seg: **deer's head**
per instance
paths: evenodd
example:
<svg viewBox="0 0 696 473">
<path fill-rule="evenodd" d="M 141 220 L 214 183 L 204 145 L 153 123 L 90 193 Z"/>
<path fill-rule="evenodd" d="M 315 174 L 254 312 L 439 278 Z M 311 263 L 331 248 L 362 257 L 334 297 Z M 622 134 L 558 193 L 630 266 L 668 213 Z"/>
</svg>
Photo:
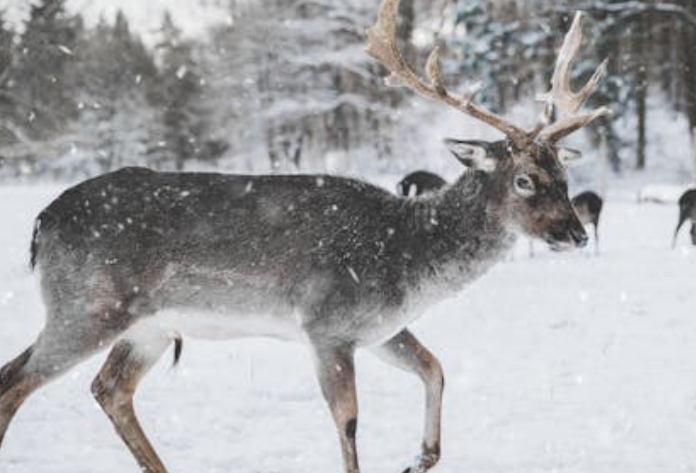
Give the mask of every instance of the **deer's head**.
<svg viewBox="0 0 696 473">
<path fill-rule="evenodd" d="M 559 52 L 551 83 L 551 90 L 541 98 L 544 108 L 539 121 L 531 130 L 525 130 L 472 101 L 477 89 L 473 88 L 460 95 L 449 92 L 444 86 L 441 72 L 438 49 L 432 51 L 426 63 L 427 81 L 409 68 L 397 48 L 395 41 L 395 23 L 399 0 L 384 0 L 380 8 L 377 22 L 368 32 L 367 53 L 377 60 L 391 72 L 387 80 L 388 85 L 404 85 L 424 96 L 442 102 L 494 127 L 507 137 L 503 140 L 495 142 L 446 140 L 448 148 L 465 166 L 491 173 L 504 219 L 527 235 L 545 240 L 554 250 L 586 245 L 587 236 L 568 198 L 567 177 L 564 163 L 579 154 L 557 146 L 560 140 L 610 111 L 606 106 L 587 113 L 579 113 L 580 109 L 606 71 L 606 60 L 601 64 L 581 91 L 573 92 L 569 86 L 570 68 L 582 42 L 581 13 L 577 14 Z M 553 123 L 550 118 L 555 114 L 557 118 Z"/>
<path fill-rule="evenodd" d="M 540 142 L 533 142 L 523 149 L 518 148 L 511 140 L 503 140 L 495 142 L 475 141 L 466 141 L 447 139 L 445 144 L 458 160 L 468 168 L 485 172 L 491 175 L 491 192 L 496 193 L 492 198 L 498 202 L 497 208 L 503 213 L 500 218 L 510 226 L 529 236 L 543 240 L 557 250 L 586 245 L 587 235 L 569 200 L 565 161 L 577 157 L 579 153 Z"/>
</svg>

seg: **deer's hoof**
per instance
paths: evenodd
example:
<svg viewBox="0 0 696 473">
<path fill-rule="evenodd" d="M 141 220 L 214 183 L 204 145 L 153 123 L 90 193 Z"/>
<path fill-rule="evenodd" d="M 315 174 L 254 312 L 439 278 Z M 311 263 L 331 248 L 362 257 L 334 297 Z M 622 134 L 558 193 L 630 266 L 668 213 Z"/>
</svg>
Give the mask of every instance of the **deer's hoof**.
<svg viewBox="0 0 696 473">
<path fill-rule="evenodd" d="M 417 457 L 413 465 L 405 469 L 402 473 L 424 473 L 434 466 L 438 462 L 439 458 L 439 454 L 434 452 L 426 452 Z"/>
</svg>

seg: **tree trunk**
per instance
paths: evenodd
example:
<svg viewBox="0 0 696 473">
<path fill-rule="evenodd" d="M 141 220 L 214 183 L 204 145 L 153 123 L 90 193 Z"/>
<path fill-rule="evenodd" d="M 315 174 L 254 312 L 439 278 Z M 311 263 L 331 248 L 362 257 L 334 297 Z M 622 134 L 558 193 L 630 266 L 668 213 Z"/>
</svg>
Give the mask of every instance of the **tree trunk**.
<svg viewBox="0 0 696 473">
<path fill-rule="evenodd" d="M 683 85 L 685 106 L 690 130 L 693 130 L 696 126 L 696 50 L 693 45 L 696 40 L 696 34 L 693 29 L 686 25 L 682 27 L 681 44 L 680 46 L 683 64 L 682 70 L 682 81 Z M 692 12 L 696 11 L 696 6 L 690 4 L 688 7 Z"/>
<path fill-rule="evenodd" d="M 645 168 L 646 162 L 646 106 L 648 79 L 647 74 L 647 68 L 648 46 L 645 40 L 650 24 L 646 16 L 642 16 L 636 23 L 636 28 L 634 32 L 635 77 L 635 92 L 637 123 L 636 169 L 641 170 Z"/>
<path fill-rule="evenodd" d="M 646 162 L 646 97 L 645 72 L 639 75 L 640 79 L 644 85 L 639 85 L 636 91 L 636 102 L 637 124 L 637 137 L 636 160 L 636 169 L 641 170 L 645 168 Z"/>
<path fill-rule="evenodd" d="M 692 183 L 696 183 L 696 128 L 695 126 L 692 130 L 691 136 L 692 142 Z"/>
</svg>

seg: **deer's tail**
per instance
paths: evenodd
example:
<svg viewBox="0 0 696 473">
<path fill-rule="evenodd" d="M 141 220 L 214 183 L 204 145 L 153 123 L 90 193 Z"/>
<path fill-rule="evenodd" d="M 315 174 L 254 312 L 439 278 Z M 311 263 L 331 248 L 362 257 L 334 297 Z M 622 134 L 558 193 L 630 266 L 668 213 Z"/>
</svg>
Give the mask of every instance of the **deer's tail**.
<svg viewBox="0 0 696 473">
<path fill-rule="evenodd" d="M 173 366 L 176 367 L 180 360 L 183 348 L 183 339 L 181 335 L 177 334 L 174 339 L 174 355 Z"/>
</svg>

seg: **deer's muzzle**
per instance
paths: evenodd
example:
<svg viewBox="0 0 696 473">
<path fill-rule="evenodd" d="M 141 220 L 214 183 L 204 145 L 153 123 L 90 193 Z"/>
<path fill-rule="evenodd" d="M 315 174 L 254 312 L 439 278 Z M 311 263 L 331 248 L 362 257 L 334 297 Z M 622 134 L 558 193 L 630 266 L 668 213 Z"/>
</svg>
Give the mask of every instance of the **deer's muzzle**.
<svg viewBox="0 0 696 473">
<path fill-rule="evenodd" d="M 580 225 L 579 230 L 572 228 L 568 232 L 570 236 L 576 247 L 580 248 L 585 247 L 588 241 L 588 236 L 586 232 L 582 226 Z"/>
<path fill-rule="evenodd" d="M 553 228 L 547 235 L 545 239 L 551 249 L 557 251 L 569 250 L 573 248 L 581 248 L 586 246 L 589 238 L 582 224 L 575 218 L 563 221 Z"/>
</svg>

